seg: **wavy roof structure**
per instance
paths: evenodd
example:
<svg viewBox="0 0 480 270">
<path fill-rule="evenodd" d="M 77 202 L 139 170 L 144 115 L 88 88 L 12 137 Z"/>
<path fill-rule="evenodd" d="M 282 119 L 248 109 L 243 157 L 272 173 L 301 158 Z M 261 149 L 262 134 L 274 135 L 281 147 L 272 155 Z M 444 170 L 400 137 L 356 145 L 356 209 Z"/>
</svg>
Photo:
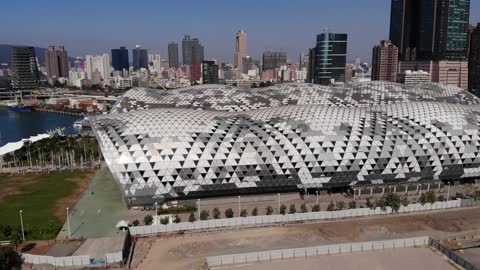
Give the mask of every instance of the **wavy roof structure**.
<svg viewBox="0 0 480 270">
<path fill-rule="evenodd" d="M 127 112 L 142 109 L 167 108 L 178 108 L 235 112 L 290 105 L 310 105 L 314 104 L 328 106 L 351 107 L 368 107 L 376 105 L 382 105 L 415 101 L 433 101 L 468 105 L 473 104 L 478 104 L 478 98 L 460 88 L 438 84 L 427 84 L 416 86 L 407 86 L 399 84 L 380 82 L 369 82 L 355 85 L 348 84 L 343 86 L 325 86 L 303 83 L 296 83 L 280 84 L 269 87 L 252 89 L 247 90 L 225 85 L 202 85 L 172 90 L 166 90 L 143 88 L 134 88 L 125 93 L 114 108 L 114 112 Z"/>
<path fill-rule="evenodd" d="M 116 106 L 116 113 L 95 117 L 93 126 L 106 161 L 119 184 L 129 205 L 143 205 L 164 200 L 298 190 L 304 188 L 327 188 L 353 185 L 412 182 L 426 180 L 445 180 L 480 177 L 480 104 L 478 98 L 457 87 L 432 84 L 410 87 L 389 83 L 374 82 L 366 84 L 332 87 L 303 84 L 282 84 L 262 89 L 242 89 L 217 85 L 206 85 L 170 91 L 139 88 L 128 91 Z"/>
</svg>

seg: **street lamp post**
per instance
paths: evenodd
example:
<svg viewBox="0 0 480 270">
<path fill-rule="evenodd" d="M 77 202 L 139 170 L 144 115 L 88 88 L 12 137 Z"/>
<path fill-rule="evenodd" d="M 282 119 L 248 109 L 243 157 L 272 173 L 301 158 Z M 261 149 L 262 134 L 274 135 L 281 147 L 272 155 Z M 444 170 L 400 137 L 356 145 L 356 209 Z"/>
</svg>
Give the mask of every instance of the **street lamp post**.
<svg viewBox="0 0 480 270">
<path fill-rule="evenodd" d="M 156 202 L 154 203 L 155 207 L 155 217 L 157 223 L 158 221 L 158 202 Z"/>
<path fill-rule="evenodd" d="M 242 196 L 238 195 L 238 214 L 240 218 L 241 212 L 241 197 Z"/>
<path fill-rule="evenodd" d="M 69 220 L 69 209 L 67 206 L 66 210 L 67 218 L 67 225 L 68 235 L 68 239 L 72 238 L 71 237 L 70 223 Z"/>
<path fill-rule="evenodd" d="M 446 183 L 448 184 L 447 195 L 447 201 L 451 200 L 450 199 L 450 189 L 451 183 L 450 182 Z"/>
<path fill-rule="evenodd" d="M 200 216 L 200 210 L 201 212 L 200 207 L 201 207 L 200 204 L 200 199 L 197 199 L 198 213 L 199 218 Z"/>
<path fill-rule="evenodd" d="M 25 241 L 25 236 L 24 232 L 23 219 L 22 214 L 23 210 L 21 210 L 19 211 L 21 224 L 22 236 L 22 240 Z"/>
<path fill-rule="evenodd" d="M 319 205 L 319 192 L 317 189 L 316 194 L 316 204 Z"/>
</svg>

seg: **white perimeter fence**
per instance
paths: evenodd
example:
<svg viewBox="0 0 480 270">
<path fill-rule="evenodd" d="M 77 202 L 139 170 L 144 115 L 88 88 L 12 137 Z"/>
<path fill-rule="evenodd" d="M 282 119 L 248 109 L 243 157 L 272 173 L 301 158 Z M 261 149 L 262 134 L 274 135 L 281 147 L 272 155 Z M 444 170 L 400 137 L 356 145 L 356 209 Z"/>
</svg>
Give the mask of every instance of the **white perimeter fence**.
<svg viewBox="0 0 480 270">
<path fill-rule="evenodd" d="M 60 267 L 67 266 L 81 266 L 90 265 L 90 256 L 78 256 L 60 257 L 46 256 L 40 255 L 22 254 L 24 262 L 32 264 L 50 264 L 54 266 Z"/>
<path fill-rule="evenodd" d="M 21 254 L 23 259 L 25 263 L 36 264 L 48 264 L 59 267 L 72 266 L 86 266 L 91 264 L 90 256 L 79 256 L 57 257 L 41 255 L 33 255 L 23 253 L 25 254 Z M 105 263 L 108 264 L 115 263 L 123 261 L 122 252 L 114 253 L 105 254 Z"/>
<path fill-rule="evenodd" d="M 161 233 L 180 232 L 180 231 L 201 230 L 239 226 L 259 226 L 268 224 L 292 222 L 299 222 L 317 220 L 329 220 L 347 218 L 381 215 L 392 214 L 392 209 L 388 207 L 384 212 L 381 208 L 377 207 L 376 209 L 364 208 L 351 209 L 338 211 L 326 211 L 277 215 L 252 216 L 246 217 L 226 218 L 222 219 L 202 220 L 191 222 L 185 222 L 145 226 L 129 227 L 132 236 L 144 236 L 153 235 Z M 474 205 L 462 203 L 461 199 L 444 202 L 437 202 L 432 204 L 428 203 L 423 205 L 419 204 L 411 204 L 407 206 L 401 206 L 398 213 L 406 213 L 454 208 L 474 206 Z"/>
<path fill-rule="evenodd" d="M 425 246 L 429 246 L 429 237 L 427 236 L 421 237 L 380 241 L 352 243 L 322 246 L 302 248 L 286 249 L 257 252 L 217 256 L 207 257 L 206 259 L 209 267 L 214 267 L 231 265 L 255 263 L 282 260 L 298 259 L 322 255 L 344 254 L 347 253 L 380 250 L 398 248 Z"/>
</svg>

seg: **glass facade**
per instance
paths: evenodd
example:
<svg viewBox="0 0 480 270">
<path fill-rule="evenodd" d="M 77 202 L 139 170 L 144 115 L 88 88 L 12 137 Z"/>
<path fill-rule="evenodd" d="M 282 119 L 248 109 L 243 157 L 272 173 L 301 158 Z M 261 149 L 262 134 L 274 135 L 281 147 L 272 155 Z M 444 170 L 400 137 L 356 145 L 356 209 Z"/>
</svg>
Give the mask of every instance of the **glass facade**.
<svg viewBox="0 0 480 270">
<path fill-rule="evenodd" d="M 406 61 L 413 60 L 467 60 L 468 26 L 469 18 L 470 0 L 392 0 L 391 7 L 390 39 L 400 50 L 400 60 Z"/>
<path fill-rule="evenodd" d="M 450 0 L 448 7 L 448 21 L 446 31 L 446 45 L 445 43 L 446 50 L 445 55 L 446 59 L 461 60 L 467 59 L 468 36 L 469 14 L 470 4 L 470 0 Z"/>
<path fill-rule="evenodd" d="M 129 60 L 128 51 L 125 47 L 121 47 L 118 49 L 112 49 L 111 51 L 112 61 L 112 65 L 115 71 L 122 71 L 123 69 L 128 70 L 129 68 Z"/>
<path fill-rule="evenodd" d="M 317 45 L 315 51 L 316 56 L 315 60 L 314 83 L 326 85 L 335 82 L 345 82 L 345 72 L 347 48 L 347 34 L 341 34 L 326 32 L 317 36 Z"/>
</svg>

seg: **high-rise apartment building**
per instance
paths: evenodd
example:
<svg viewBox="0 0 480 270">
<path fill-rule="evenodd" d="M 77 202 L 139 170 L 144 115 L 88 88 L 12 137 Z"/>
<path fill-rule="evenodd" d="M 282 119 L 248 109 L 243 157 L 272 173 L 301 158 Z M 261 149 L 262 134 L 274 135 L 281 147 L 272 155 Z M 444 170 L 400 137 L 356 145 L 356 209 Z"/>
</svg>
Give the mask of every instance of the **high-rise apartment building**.
<svg viewBox="0 0 480 270">
<path fill-rule="evenodd" d="M 254 65 L 254 61 L 252 57 L 248 56 L 244 56 L 242 59 L 242 73 L 244 74 L 248 74 L 248 71 L 253 69 Z"/>
<path fill-rule="evenodd" d="M 234 56 L 234 66 L 243 73 L 245 73 L 243 67 L 243 58 L 248 55 L 247 54 L 247 33 L 242 30 L 236 33 L 236 46 Z"/>
<path fill-rule="evenodd" d="M 427 83 L 431 81 L 431 76 L 428 72 L 424 71 L 415 71 L 407 70 L 403 73 L 399 74 L 398 81 L 400 83 L 407 85 L 413 85 Z"/>
<path fill-rule="evenodd" d="M 325 29 L 324 33 L 317 35 L 317 44 L 315 48 L 315 55 L 313 77 L 313 83 L 327 85 L 336 82 L 345 82 L 345 73 L 347 49 L 347 45 L 348 35 L 341 33 L 332 33 Z"/>
<path fill-rule="evenodd" d="M 215 61 L 203 61 L 202 64 L 202 72 L 203 84 L 218 84 L 219 82 L 219 68 Z"/>
<path fill-rule="evenodd" d="M 47 77 L 50 83 L 60 78 L 68 78 L 69 74 L 69 70 L 68 55 L 66 51 L 63 46 L 49 46 L 45 53 L 45 60 Z"/>
<path fill-rule="evenodd" d="M 263 61 L 262 70 L 267 70 L 279 68 L 286 65 L 287 63 L 287 53 L 285 52 L 274 52 L 268 51 L 263 53 Z"/>
<path fill-rule="evenodd" d="M 92 80 L 98 78 L 97 74 L 100 74 L 101 79 L 102 79 L 106 82 L 110 77 L 110 70 L 111 72 L 110 63 L 110 59 L 109 55 L 105 53 L 105 54 L 96 56 L 88 55 L 86 56 L 85 67 L 86 72 L 88 80 Z"/>
<path fill-rule="evenodd" d="M 468 61 L 445 61 L 401 61 L 399 64 L 399 74 L 404 74 L 407 70 L 418 71 L 423 71 L 428 72 L 431 76 L 431 82 L 439 83 L 449 85 L 453 85 L 464 89 L 468 88 Z"/>
<path fill-rule="evenodd" d="M 178 48 L 178 44 L 174 42 L 170 42 L 168 45 L 168 59 L 169 67 L 174 68 L 178 68 L 179 66 L 179 59 Z"/>
<path fill-rule="evenodd" d="M 12 57 L 12 75 L 11 80 L 12 88 L 22 92 L 22 94 L 28 94 L 32 91 L 38 88 L 39 80 L 39 74 L 36 56 L 35 57 L 35 52 L 33 47 L 14 47 Z"/>
<path fill-rule="evenodd" d="M 470 36 L 470 49 L 468 71 L 469 69 L 469 90 L 477 92 L 480 91 L 480 22 L 472 32 Z"/>
<path fill-rule="evenodd" d="M 136 45 L 136 48 L 132 50 L 133 64 L 133 69 L 136 70 L 143 68 L 147 69 L 148 67 L 148 50 L 143 48 L 139 45 Z"/>
<path fill-rule="evenodd" d="M 398 48 L 389 41 L 383 39 L 378 46 L 377 44 L 373 49 L 372 58 L 372 66 L 371 79 L 378 81 L 384 81 L 395 82 L 397 81 L 398 61 Z"/>
<path fill-rule="evenodd" d="M 201 64 L 204 59 L 204 48 L 200 42 L 199 39 L 195 38 L 192 39 L 189 35 L 185 35 L 184 39 L 182 41 L 182 50 L 183 64 L 186 65 L 190 65 L 194 64 L 197 65 L 201 65 Z"/>
<path fill-rule="evenodd" d="M 111 51 L 111 55 L 112 65 L 114 70 L 117 71 L 129 70 L 129 55 L 128 51 L 125 47 L 121 47 L 118 49 L 112 49 Z"/>
<path fill-rule="evenodd" d="M 391 0 L 390 41 L 398 47 L 400 52 L 400 60 L 404 61 L 427 60 L 451 60 L 456 61 L 467 60 L 467 35 L 469 23 L 470 4 L 470 0 Z"/>
<path fill-rule="evenodd" d="M 148 53 L 148 65 L 150 70 L 157 71 L 157 72 L 161 71 L 162 65 L 161 55 L 158 53 Z"/>
</svg>

